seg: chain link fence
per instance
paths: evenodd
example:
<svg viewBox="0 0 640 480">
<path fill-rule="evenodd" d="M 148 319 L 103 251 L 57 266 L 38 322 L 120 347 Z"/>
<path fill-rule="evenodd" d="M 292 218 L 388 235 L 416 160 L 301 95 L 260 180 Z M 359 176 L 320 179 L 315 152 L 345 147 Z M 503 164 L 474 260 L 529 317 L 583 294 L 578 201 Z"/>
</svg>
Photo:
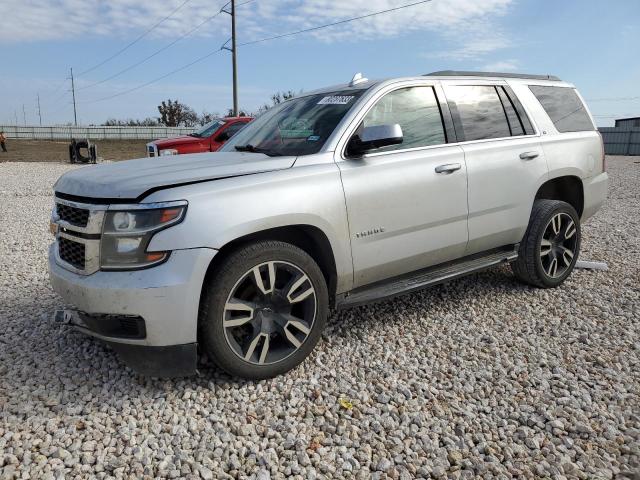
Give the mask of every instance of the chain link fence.
<svg viewBox="0 0 640 480">
<path fill-rule="evenodd" d="M 12 126 L 0 125 L 0 131 L 4 131 L 6 137 L 10 139 L 53 140 L 87 139 L 92 140 L 148 140 L 171 137 L 188 134 L 194 131 L 195 127 L 152 127 L 130 126 L 91 126 L 85 127 L 63 126 Z"/>
</svg>

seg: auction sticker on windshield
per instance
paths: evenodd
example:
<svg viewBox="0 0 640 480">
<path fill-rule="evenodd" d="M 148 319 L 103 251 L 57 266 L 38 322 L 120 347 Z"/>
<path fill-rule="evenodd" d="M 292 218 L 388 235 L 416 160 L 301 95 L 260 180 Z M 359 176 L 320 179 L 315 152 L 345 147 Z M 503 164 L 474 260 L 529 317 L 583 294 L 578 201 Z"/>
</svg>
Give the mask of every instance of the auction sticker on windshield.
<svg viewBox="0 0 640 480">
<path fill-rule="evenodd" d="M 318 103 L 319 104 L 323 104 L 342 105 L 347 104 L 354 98 L 356 97 L 353 96 L 325 96 L 325 97 L 321 99 Z"/>
</svg>

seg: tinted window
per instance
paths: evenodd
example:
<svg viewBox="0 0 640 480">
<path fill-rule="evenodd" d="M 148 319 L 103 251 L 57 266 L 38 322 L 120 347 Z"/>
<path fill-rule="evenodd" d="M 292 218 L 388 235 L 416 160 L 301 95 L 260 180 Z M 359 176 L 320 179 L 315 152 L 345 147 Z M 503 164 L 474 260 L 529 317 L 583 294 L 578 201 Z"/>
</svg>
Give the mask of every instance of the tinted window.
<svg viewBox="0 0 640 480">
<path fill-rule="evenodd" d="M 501 87 L 497 87 L 497 91 L 499 95 L 501 101 L 506 114 L 509 125 L 511 135 L 514 136 L 524 135 L 524 129 L 522 124 L 511 101 L 505 91 Z"/>
<path fill-rule="evenodd" d="M 491 86 L 446 86 L 445 91 L 454 121 L 457 135 L 460 140 L 468 141 L 484 139 L 509 137 L 511 135 L 504 108 L 495 87 Z"/>
<path fill-rule="evenodd" d="M 364 127 L 383 125 L 397 124 L 401 126 L 403 134 L 403 143 L 381 148 L 375 151 L 388 151 L 440 144 L 446 143 L 446 139 L 438 103 L 432 87 L 411 87 L 397 90 L 390 93 L 381 98 L 367 114 L 362 122 Z"/>
<path fill-rule="evenodd" d="M 532 135 L 536 133 L 521 103 L 518 98 L 512 90 L 508 85 L 502 85 L 500 88 L 506 93 L 510 100 L 511 104 L 515 109 L 520 121 L 526 135 Z"/>
<path fill-rule="evenodd" d="M 228 127 L 225 131 L 228 135 L 228 138 L 230 138 L 246 125 L 246 122 L 237 122 Z"/>
<path fill-rule="evenodd" d="M 567 87 L 537 86 L 529 86 L 530 89 L 539 101 L 559 132 L 593 131 L 595 128 L 583 104 L 573 88 Z"/>
</svg>

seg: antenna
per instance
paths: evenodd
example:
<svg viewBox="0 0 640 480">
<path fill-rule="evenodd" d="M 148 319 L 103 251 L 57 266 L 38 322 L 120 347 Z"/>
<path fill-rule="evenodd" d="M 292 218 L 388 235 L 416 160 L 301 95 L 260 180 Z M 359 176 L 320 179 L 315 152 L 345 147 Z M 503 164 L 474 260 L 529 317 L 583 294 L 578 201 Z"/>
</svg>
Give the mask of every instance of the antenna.
<svg viewBox="0 0 640 480">
<path fill-rule="evenodd" d="M 358 72 L 353 77 L 349 85 L 350 86 L 352 87 L 358 84 L 368 82 L 368 78 L 363 77 L 362 73 Z"/>
</svg>

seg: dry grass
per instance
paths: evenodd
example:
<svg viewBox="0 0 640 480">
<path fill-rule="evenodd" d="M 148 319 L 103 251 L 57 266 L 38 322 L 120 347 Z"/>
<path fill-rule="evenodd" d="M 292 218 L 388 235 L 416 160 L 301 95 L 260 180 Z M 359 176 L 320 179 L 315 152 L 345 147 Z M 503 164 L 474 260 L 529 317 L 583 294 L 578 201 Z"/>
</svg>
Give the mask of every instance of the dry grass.
<svg viewBox="0 0 640 480">
<path fill-rule="evenodd" d="M 0 162 L 69 162 L 68 146 L 70 142 L 66 141 L 26 140 L 17 140 L 9 139 L 6 143 L 8 153 L 0 152 Z M 146 157 L 145 146 L 148 141 L 142 140 L 102 140 L 94 142 L 97 146 L 98 156 L 105 160 L 116 161 Z"/>
</svg>

